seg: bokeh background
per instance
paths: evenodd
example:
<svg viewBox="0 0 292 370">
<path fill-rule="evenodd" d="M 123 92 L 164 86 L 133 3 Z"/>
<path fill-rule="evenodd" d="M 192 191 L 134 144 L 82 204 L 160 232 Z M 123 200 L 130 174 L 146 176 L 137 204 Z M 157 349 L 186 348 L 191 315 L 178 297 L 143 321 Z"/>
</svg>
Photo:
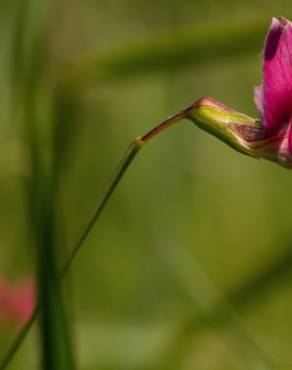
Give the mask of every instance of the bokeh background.
<svg viewBox="0 0 292 370">
<path fill-rule="evenodd" d="M 174 369 L 178 370 L 271 369 L 291 370 L 292 310 L 291 288 L 292 254 L 292 226 L 291 213 L 292 177 L 289 171 L 268 162 L 254 160 L 239 154 L 187 121 L 172 128 L 150 142 L 137 157 L 78 255 L 64 284 L 67 308 L 77 362 L 80 369 L 89 370 Z M 273 16 L 292 17 L 291 1 L 251 1 L 137 0 L 63 0 L 51 2 L 48 24 L 48 52 L 42 59 L 49 83 L 54 86 L 60 80 L 69 83 L 70 89 L 60 89 L 62 104 L 55 129 L 58 143 L 56 151 L 61 156 L 58 204 L 59 228 L 62 241 L 59 254 L 64 258 L 93 209 L 100 193 L 122 154 L 131 140 L 145 132 L 166 117 L 202 96 L 208 95 L 250 115 L 257 115 L 253 100 L 253 87 L 261 82 L 261 52 L 266 31 Z M 17 121 L 13 95 L 12 40 L 16 22 L 14 1 L 1 1 L 0 24 L 0 267 L 1 275 L 16 281 L 34 273 L 34 259 L 27 226 L 23 180 L 28 174 L 21 150 L 23 137 Z M 36 326 L 8 369 L 38 369 L 39 353 Z M 19 327 L 2 322 L 0 332 L 0 356 L 4 353 Z"/>
</svg>

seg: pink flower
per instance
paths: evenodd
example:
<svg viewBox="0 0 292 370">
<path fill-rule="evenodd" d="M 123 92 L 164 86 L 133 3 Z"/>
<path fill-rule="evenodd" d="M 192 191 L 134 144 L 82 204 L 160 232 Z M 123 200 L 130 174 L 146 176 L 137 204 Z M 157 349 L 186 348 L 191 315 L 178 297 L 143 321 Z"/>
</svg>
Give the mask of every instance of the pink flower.
<svg viewBox="0 0 292 370">
<path fill-rule="evenodd" d="M 239 151 L 249 155 L 274 161 L 286 167 L 292 168 L 292 23 L 281 16 L 279 19 L 273 18 L 265 43 L 263 57 L 263 84 L 255 88 L 255 102 L 260 114 L 260 119 L 254 119 L 225 106 L 210 98 L 204 98 L 195 103 L 192 109 L 188 111 L 187 117 L 193 121 L 205 130 L 214 135 Z"/>
<path fill-rule="evenodd" d="M 32 279 L 26 279 L 16 284 L 12 284 L 9 280 L 2 278 L 0 280 L 0 322 L 14 322 L 23 323 L 29 319 L 33 311 L 35 304 L 35 293 L 34 284 Z"/>
<path fill-rule="evenodd" d="M 292 161 L 292 133 L 291 129 L 292 117 L 292 24 L 281 16 L 279 19 L 273 18 L 269 32 L 266 39 L 264 51 L 263 78 L 263 82 L 261 86 L 255 88 L 255 102 L 261 115 L 261 120 L 264 127 L 266 129 L 265 138 L 270 139 L 272 148 L 278 148 L 279 161 L 285 164 Z"/>
</svg>

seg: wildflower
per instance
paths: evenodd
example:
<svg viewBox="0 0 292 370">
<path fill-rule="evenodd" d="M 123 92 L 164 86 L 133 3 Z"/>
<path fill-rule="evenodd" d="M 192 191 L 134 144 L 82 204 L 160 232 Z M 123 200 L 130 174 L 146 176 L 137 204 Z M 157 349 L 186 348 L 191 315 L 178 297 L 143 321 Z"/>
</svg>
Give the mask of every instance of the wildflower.
<svg viewBox="0 0 292 370">
<path fill-rule="evenodd" d="M 285 167 L 292 168 L 292 49 L 292 23 L 281 16 L 279 19 L 273 18 L 265 43 L 263 58 L 263 84 L 255 88 L 255 103 L 260 115 L 260 119 L 255 119 L 227 107 L 211 98 L 202 98 L 194 104 L 192 109 L 188 110 L 186 117 L 193 121 L 202 128 L 244 154 L 274 161 Z"/>
</svg>

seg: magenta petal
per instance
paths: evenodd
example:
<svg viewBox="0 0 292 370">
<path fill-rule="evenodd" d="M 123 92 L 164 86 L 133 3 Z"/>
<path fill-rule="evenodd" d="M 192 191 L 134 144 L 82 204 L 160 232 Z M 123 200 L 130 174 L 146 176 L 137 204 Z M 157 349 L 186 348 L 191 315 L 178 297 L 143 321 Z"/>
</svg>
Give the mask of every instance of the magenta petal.
<svg viewBox="0 0 292 370">
<path fill-rule="evenodd" d="M 279 19 L 273 18 L 272 22 L 265 44 L 263 74 L 263 118 L 264 124 L 267 129 L 268 133 L 272 134 L 278 131 L 284 123 L 289 121 L 292 113 L 292 26 L 290 22 L 282 18 Z M 260 98 L 256 96 L 255 98 L 258 108 L 261 108 Z M 260 96 L 259 91 L 256 93 Z"/>
</svg>

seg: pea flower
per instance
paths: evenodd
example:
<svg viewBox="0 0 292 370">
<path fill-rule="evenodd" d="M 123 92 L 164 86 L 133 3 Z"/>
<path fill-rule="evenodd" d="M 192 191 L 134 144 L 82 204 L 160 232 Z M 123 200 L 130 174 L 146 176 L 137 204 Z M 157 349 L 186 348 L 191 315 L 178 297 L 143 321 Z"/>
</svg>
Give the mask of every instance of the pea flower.
<svg viewBox="0 0 292 370">
<path fill-rule="evenodd" d="M 292 168 L 292 44 L 292 23 L 282 17 L 278 19 L 273 18 L 265 43 L 263 55 L 263 81 L 261 85 L 255 88 L 254 100 L 260 116 L 257 120 L 227 107 L 211 98 L 203 98 L 196 102 L 191 110 L 190 108 L 185 116 L 202 128 L 244 154 L 273 161 L 287 168 Z"/>
</svg>

